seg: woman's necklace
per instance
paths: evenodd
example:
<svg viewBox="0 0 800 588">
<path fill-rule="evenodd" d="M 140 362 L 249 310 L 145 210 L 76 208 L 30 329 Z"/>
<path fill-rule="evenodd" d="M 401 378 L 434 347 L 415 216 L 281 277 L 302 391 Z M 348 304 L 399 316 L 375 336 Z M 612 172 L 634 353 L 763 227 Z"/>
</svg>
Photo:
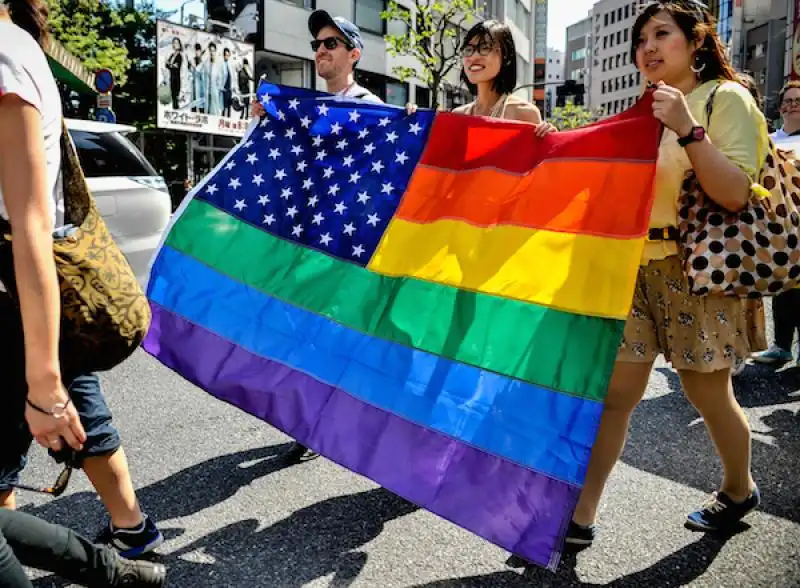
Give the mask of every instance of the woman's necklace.
<svg viewBox="0 0 800 588">
<path fill-rule="evenodd" d="M 480 112 L 478 109 L 477 99 L 473 104 L 470 114 L 477 116 L 486 116 L 490 118 L 501 118 L 504 112 L 506 103 L 509 95 L 505 94 L 499 97 L 488 113 Z"/>
</svg>

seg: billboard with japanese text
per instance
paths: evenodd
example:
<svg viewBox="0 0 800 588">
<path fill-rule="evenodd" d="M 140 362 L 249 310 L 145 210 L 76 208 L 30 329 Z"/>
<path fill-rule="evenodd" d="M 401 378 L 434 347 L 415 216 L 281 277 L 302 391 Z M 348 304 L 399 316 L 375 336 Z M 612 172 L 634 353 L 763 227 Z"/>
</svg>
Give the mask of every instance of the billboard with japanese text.
<svg viewBox="0 0 800 588">
<path fill-rule="evenodd" d="M 249 120 L 249 104 L 255 91 L 253 71 L 255 50 L 253 45 L 222 36 L 164 21 L 157 21 L 157 63 L 158 77 L 157 124 L 161 128 L 229 136 L 243 136 Z"/>
</svg>

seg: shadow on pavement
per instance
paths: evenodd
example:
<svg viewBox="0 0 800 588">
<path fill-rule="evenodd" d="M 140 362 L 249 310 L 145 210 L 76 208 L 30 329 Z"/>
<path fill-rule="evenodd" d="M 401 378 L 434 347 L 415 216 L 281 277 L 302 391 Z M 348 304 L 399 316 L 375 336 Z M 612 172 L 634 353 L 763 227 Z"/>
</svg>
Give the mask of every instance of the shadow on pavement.
<svg viewBox="0 0 800 588">
<path fill-rule="evenodd" d="M 676 393 L 643 400 L 633 415 L 629 439 L 621 460 L 632 467 L 707 492 L 716 490 L 722 475 L 720 464 L 704 425 L 697 412 L 684 396 L 677 373 L 669 368 L 656 368 L 667 378 L 670 388 Z M 800 370 L 790 369 L 777 372 L 758 366 L 750 366 L 735 382 L 736 396 L 745 408 L 776 407 L 774 411 L 758 419 L 751 417 L 751 426 L 754 432 L 752 458 L 754 476 L 761 490 L 763 501 L 760 511 L 800 523 L 800 479 L 797 475 L 797 457 L 800 453 L 800 414 L 779 406 L 800 400 L 791 394 L 800 390 Z M 687 513 L 700 505 L 686 504 Z"/>
<path fill-rule="evenodd" d="M 172 586 L 280 586 L 284 588 L 302 587 L 317 579 L 333 574 L 333 578 L 328 585 L 339 588 L 349 586 L 367 563 L 367 554 L 357 550 L 374 539 L 382 532 L 386 523 L 416 511 L 417 507 L 382 488 L 324 500 L 296 511 L 286 518 L 266 528 L 259 529 L 259 523 L 253 519 L 236 522 L 206 536 L 176 552 L 160 558 L 168 567 Z"/>
<path fill-rule="evenodd" d="M 647 587 L 676 588 L 687 585 L 703 575 L 720 552 L 728 538 L 705 535 L 698 540 L 673 553 L 647 568 L 621 577 L 605 584 L 587 583 L 580 580 L 577 576 L 576 570 L 577 558 L 575 554 L 565 555 L 557 572 L 553 573 L 537 567 L 528 567 L 522 574 L 511 571 L 494 573 L 486 575 L 444 580 L 415 586 L 412 588 L 529 588 L 533 586 L 544 588 L 643 588 Z"/>
</svg>

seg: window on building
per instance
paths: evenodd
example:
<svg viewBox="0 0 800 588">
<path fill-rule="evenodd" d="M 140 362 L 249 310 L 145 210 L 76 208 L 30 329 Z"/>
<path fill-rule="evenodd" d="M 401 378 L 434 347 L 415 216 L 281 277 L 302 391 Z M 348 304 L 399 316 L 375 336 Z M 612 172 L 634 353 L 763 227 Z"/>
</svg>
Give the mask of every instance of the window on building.
<svg viewBox="0 0 800 588">
<path fill-rule="evenodd" d="M 621 60 L 621 56 L 619 53 L 616 57 L 616 68 L 619 68 L 620 66 Z"/>
<path fill-rule="evenodd" d="M 530 38 L 531 34 L 530 26 L 531 22 L 531 17 L 530 12 L 526 6 L 519 0 L 516 0 L 516 9 L 515 24 L 523 33 L 526 37 Z"/>
<path fill-rule="evenodd" d="M 377 34 L 382 35 L 386 34 L 386 22 L 381 18 L 381 14 L 386 8 L 386 0 L 355 0 L 355 23 L 360 29 Z"/>
<path fill-rule="evenodd" d="M 606 83 L 607 82 L 603 81 L 601 83 L 601 94 L 605 94 L 606 92 Z"/>
<path fill-rule="evenodd" d="M 628 42 L 628 34 L 629 32 L 627 28 L 623 30 L 623 42 Z"/>
<path fill-rule="evenodd" d="M 609 15 L 607 12 L 604 16 L 604 26 L 609 26 Z M 599 14 L 597 16 L 599 19 Z"/>
<path fill-rule="evenodd" d="M 254 71 L 257 79 L 264 74 L 268 82 L 280 85 L 311 89 L 314 87 L 313 65 L 310 60 L 286 56 L 275 53 L 265 52 L 258 52 Z"/>
<path fill-rule="evenodd" d="M 608 48 L 608 37 L 606 34 L 603 39 L 603 48 L 606 49 Z"/>
<path fill-rule="evenodd" d="M 616 34 L 616 42 L 617 44 L 621 44 L 622 40 L 622 31 L 617 31 Z"/>
<path fill-rule="evenodd" d="M 763 57 L 765 55 L 766 51 L 766 44 L 767 43 L 763 42 L 758 44 L 754 47 L 753 56 L 755 58 Z"/>
<path fill-rule="evenodd" d="M 409 92 L 408 85 L 404 83 L 393 81 L 386 81 L 386 103 L 397 106 L 405 106 L 409 101 Z"/>
<path fill-rule="evenodd" d="M 627 5 L 625 5 L 624 10 L 624 17 L 625 19 L 629 18 L 630 15 L 629 8 L 631 8 Z"/>
<path fill-rule="evenodd" d="M 431 93 L 430 89 L 426 87 L 422 87 L 418 86 L 416 89 L 416 104 L 421 107 L 428 108 L 431 106 Z"/>
</svg>

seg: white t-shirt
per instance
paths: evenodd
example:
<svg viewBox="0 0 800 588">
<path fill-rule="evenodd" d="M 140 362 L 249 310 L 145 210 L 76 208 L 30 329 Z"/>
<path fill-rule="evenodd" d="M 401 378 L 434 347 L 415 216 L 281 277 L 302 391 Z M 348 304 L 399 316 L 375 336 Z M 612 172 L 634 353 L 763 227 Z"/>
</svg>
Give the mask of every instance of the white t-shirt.
<svg viewBox="0 0 800 588">
<path fill-rule="evenodd" d="M 355 98 L 369 102 L 383 104 L 383 101 L 377 96 L 365 88 L 355 83 L 339 92 L 335 95 L 351 98 Z"/>
<path fill-rule="evenodd" d="M 51 217 L 54 229 L 64 225 L 64 212 L 63 191 L 61 181 L 61 157 L 60 142 L 62 127 L 62 114 L 61 97 L 43 51 L 33 38 L 25 31 L 9 21 L 0 21 L 0 96 L 7 94 L 15 94 L 38 110 L 41 115 L 44 135 L 47 175 L 47 183 L 51 197 Z M 4 218 L 8 218 L 4 201 L 0 190 L 0 214 Z"/>
</svg>

